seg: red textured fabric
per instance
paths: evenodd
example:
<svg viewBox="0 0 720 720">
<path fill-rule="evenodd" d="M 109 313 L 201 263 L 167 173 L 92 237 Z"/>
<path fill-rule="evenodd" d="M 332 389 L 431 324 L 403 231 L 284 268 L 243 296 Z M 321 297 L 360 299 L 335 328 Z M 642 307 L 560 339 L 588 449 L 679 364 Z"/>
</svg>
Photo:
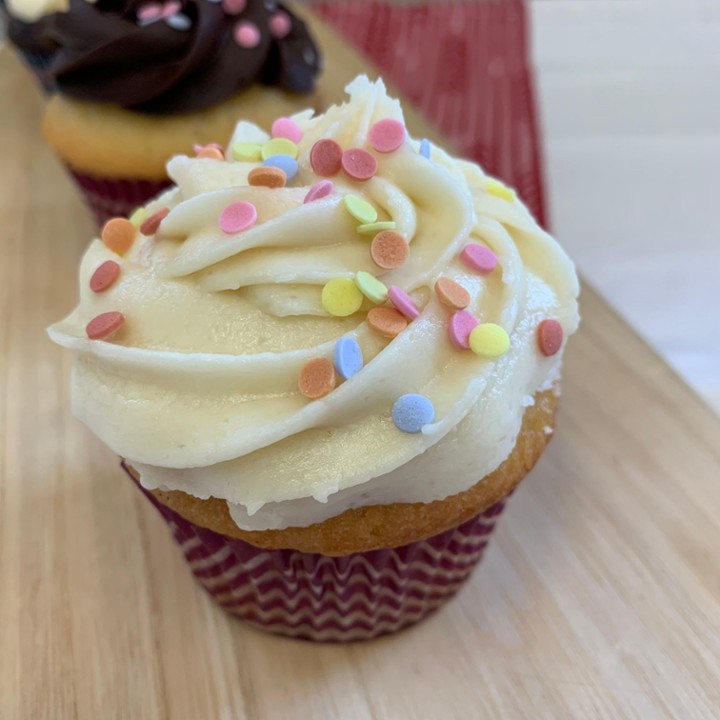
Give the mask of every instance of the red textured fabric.
<svg viewBox="0 0 720 720">
<path fill-rule="evenodd" d="M 480 163 L 484 169 L 514 187 L 541 224 L 546 224 L 540 154 L 527 33 L 527 8 L 522 0 L 501 0 L 397 4 L 362 0 L 334 0 L 313 4 L 314 11 L 369 59 L 387 81 L 399 88 L 405 99 L 409 101 L 457 147 L 461 154 Z"/>
</svg>

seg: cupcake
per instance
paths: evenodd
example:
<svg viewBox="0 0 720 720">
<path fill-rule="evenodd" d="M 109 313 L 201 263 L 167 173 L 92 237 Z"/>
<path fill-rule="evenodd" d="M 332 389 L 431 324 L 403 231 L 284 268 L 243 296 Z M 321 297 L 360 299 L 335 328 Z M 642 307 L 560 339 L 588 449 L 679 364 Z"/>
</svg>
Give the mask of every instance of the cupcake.
<svg viewBox="0 0 720 720">
<path fill-rule="evenodd" d="M 307 113 L 274 122 L 270 133 L 246 122 L 239 123 L 224 159 L 176 156 L 167 164 L 174 186 L 145 208 L 139 232 L 121 218 L 89 246 L 80 268 L 80 305 L 49 332 L 52 339 L 75 353 L 72 388 L 74 414 L 122 458 L 127 473 L 164 517 L 199 581 L 223 608 L 268 631 L 311 640 L 344 641 L 370 638 L 411 625 L 442 605 L 459 589 L 479 560 L 508 497 L 533 466 L 552 436 L 565 340 L 579 325 L 575 268 L 558 244 L 538 226 L 513 191 L 471 163 L 452 158 L 436 145 L 408 137 L 400 104 L 387 96 L 384 85 L 361 76 L 348 86 L 349 101 L 318 116 Z"/>
<path fill-rule="evenodd" d="M 320 55 L 304 23 L 280 3 L 257 0 L 168 0 L 159 3 L 134 0 L 70 0 L 66 11 L 46 14 L 33 25 L 34 36 L 55 49 L 49 69 L 56 92 L 47 104 L 43 126 L 45 138 L 69 168 L 101 225 L 108 217 L 127 214 L 169 185 L 164 165 L 174 154 L 207 151 L 206 144 L 219 138 L 224 144 L 231 135 L 238 116 L 263 124 L 321 103 L 314 89 L 320 65 Z"/>
</svg>

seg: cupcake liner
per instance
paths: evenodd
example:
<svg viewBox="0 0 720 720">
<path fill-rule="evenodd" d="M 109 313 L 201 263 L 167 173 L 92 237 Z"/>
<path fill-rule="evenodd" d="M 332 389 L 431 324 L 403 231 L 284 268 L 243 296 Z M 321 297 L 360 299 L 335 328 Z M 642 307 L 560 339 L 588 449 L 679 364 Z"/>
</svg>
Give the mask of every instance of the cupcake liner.
<svg viewBox="0 0 720 720">
<path fill-rule="evenodd" d="M 82 173 L 68 167 L 68 170 L 81 190 L 86 203 L 94 216 L 98 226 L 102 226 L 108 219 L 115 217 L 128 217 L 137 207 L 145 204 L 171 185 L 170 180 L 152 181 L 137 179 L 129 179 L 105 178 Z"/>
<path fill-rule="evenodd" d="M 288 550 L 265 550 L 238 539 L 228 537 L 189 522 L 139 486 L 167 522 L 196 578 L 223 609 L 266 631 L 301 639 L 323 642 L 345 642 L 369 639 L 400 630 L 421 620 L 449 600 L 467 579 L 481 558 L 504 505 L 504 500 L 463 524 L 425 540 L 394 549 L 378 550 L 338 557 Z M 122 467 L 133 477 L 124 462 Z"/>
</svg>

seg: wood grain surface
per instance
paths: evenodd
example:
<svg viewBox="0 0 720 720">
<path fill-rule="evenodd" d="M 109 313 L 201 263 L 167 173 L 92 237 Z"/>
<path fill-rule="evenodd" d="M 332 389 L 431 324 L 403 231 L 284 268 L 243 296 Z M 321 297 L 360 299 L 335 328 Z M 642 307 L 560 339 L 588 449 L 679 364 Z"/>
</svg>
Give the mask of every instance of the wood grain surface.
<svg viewBox="0 0 720 720">
<path fill-rule="evenodd" d="M 75 305 L 77 263 L 93 229 L 75 190 L 39 137 L 41 98 L 17 60 L 6 50 L 0 53 L 0 550 L 0 719 L 46 720 L 80 719 L 259 720 L 295 718 L 365 720 L 504 718 L 713 719 L 720 715 L 720 422 L 589 288 L 583 289 L 583 327 L 568 349 L 558 435 L 538 466 L 514 496 L 482 566 L 452 604 L 410 631 L 366 644 L 322 646 L 267 636 L 222 613 L 195 583 L 162 520 L 119 470 L 115 456 L 70 416 L 67 387 L 71 356 L 50 344 L 43 329 Z M 329 98 L 362 65 L 359 59 L 321 29 L 330 64 L 324 82 Z M 409 127 L 425 134 L 414 116 Z"/>
</svg>

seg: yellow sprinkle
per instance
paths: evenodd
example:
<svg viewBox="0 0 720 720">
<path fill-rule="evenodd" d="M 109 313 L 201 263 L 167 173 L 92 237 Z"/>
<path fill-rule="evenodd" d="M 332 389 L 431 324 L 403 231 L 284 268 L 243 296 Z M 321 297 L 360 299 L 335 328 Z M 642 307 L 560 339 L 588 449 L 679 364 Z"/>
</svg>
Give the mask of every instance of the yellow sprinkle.
<svg viewBox="0 0 720 720">
<path fill-rule="evenodd" d="M 262 146 L 262 159 L 266 160 L 270 157 L 276 155 L 286 155 L 296 159 L 298 155 L 298 148 L 296 144 L 287 138 L 280 137 L 271 139 Z"/>
<path fill-rule="evenodd" d="M 254 143 L 236 142 L 231 148 L 233 157 L 236 161 L 255 162 L 262 160 L 262 149 L 260 145 Z"/>
<path fill-rule="evenodd" d="M 470 349 L 478 355 L 485 358 L 495 358 L 504 354 L 509 350 L 510 340 L 506 331 L 499 325 L 492 323 L 483 323 L 476 326 L 471 332 L 469 338 Z"/>
<path fill-rule="evenodd" d="M 355 195 L 346 195 L 343 199 L 344 204 L 348 212 L 359 222 L 364 225 L 376 222 L 378 216 L 377 211 L 371 204 L 360 197 Z"/>
<path fill-rule="evenodd" d="M 508 187 L 499 181 L 494 179 L 487 179 L 485 186 L 485 190 L 491 194 L 506 200 L 513 203 L 516 199 L 516 194 L 514 190 Z"/>
<path fill-rule="evenodd" d="M 148 216 L 147 210 L 143 207 L 138 207 L 131 215 L 129 218 L 130 223 L 138 229 L 147 218 Z"/>
<path fill-rule="evenodd" d="M 337 278 L 328 282 L 324 287 L 322 291 L 322 304 L 324 308 L 329 314 L 340 317 L 345 317 L 351 315 L 359 310 L 362 305 L 363 300 L 363 296 L 353 280 L 346 278 Z"/>
<path fill-rule="evenodd" d="M 377 222 L 359 225 L 356 229 L 359 234 L 364 235 L 373 235 L 385 230 L 396 230 L 396 223 L 392 221 L 383 221 L 381 222 Z"/>
<path fill-rule="evenodd" d="M 368 272 L 360 271 L 355 275 L 355 282 L 358 288 L 362 293 L 366 297 L 375 304 L 383 304 L 388 298 L 388 291 L 386 286 L 380 281 Z"/>
</svg>

